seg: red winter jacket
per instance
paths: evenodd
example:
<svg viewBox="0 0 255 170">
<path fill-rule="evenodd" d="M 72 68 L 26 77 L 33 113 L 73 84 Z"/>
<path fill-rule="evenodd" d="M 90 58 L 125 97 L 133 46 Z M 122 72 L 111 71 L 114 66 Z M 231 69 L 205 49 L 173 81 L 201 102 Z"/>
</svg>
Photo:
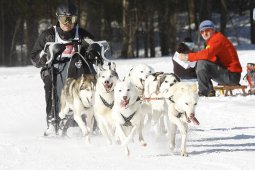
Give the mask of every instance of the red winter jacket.
<svg viewBox="0 0 255 170">
<path fill-rule="evenodd" d="M 227 69 L 231 72 L 242 72 L 242 68 L 238 58 L 237 52 L 235 48 L 232 44 L 225 36 L 218 32 L 216 32 L 206 43 L 207 45 L 205 49 L 198 52 L 193 53 L 189 53 L 188 58 L 189 61 L 206 60 L 208 60 L 222 66 Z"/>
</svg>

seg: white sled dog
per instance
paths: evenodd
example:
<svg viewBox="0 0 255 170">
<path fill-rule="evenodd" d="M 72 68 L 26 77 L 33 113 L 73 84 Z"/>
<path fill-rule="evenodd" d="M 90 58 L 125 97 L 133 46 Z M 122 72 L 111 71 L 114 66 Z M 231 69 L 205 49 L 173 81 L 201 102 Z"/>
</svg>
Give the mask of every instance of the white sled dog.
<svg viewBox="0 0 255 170">
<path fill-rule="evenodd" d="M 64 119 L 67 114 L 69 113 L 69 109 L 73 111 L 73 115 L 74 119 L 75 120 L 82 131 L 82 132 L 84 136 L 85 134 L 87 143 L 90 143 L 90 134 L 92 131 L 94 121 L 93 116 L 94 92 L 95 94 L 95 76 L 93 75 L 82 75 L 79 79 L 67 78 L 66 83 L 63 88 L 61 94 L 61 109 L 59 115 L 60 119 Z M 82 119 L 82 114 L 85 114 L 86 119 L 85 117 L 86 125 L 85 123 Z"/>
<path fill-rule="evenodd" d="M 173 151 L 175 147 L 175 139 L 177 126 L 179 130 L 182 138 L 181 141 L 181 154 L 182 156 L 186 156 L 188 155 L 186 151 L 186 144 L 188 129 L 188 123 L 192 122 L 197 125 L 199 125 L 199 123 L 195 116 L 195 109 L 198 101 L 197 86 L 196 84 L 192 84 L 185 82 L 178 82 L 170 88 L 168 92 L 164 93 L 168 107 L 168 113 L 169 119 L 172 123 L 170 129 L 169 128 L 170 136 L 170 147 L 171 151 Z"/>
<path fill-rule="evenodd" d="M 148 76 L 149 75 L 153 73 L 154 71 L 154 70 L 151 66 L 144 64 L 140 64 L 135 66 L 130 70 L 128 77 L 130 80 L 132 84 L 134 84 L 138 91 L 140 96 L 143 96 L 144 90 L 144 86 L 145 80 Z"/>
<path fill-rule="evenodd" d="M 154 73 L 154 69 L 150 66 L 146 64 L 139 64 L 135 66 L 130 70 L 130 71 L 127 77 L 136 88 L 138 91 L 140 97 L 144 97 L 144 91 L 145 81 L 148 76 L 153 73 Z M 145 101 L 141 103 L 142 110 L 143 110 L 145 114 L 149 114 L 150 116 L 151 108 L 150 104 L 146 101 Z M 146 123 L 149 118 L 147 120 L 146 118 L 144 124 L 146 124 Z"/>
<path fill-rule="evenodd" d="M 167 114 L 167 106 L 163 97 L 163 93 L 166 93 L 175 83 L 180 82 L 180 81 L 179 77 L 172 73 L 157 72 L 148 76 L 145 81 L 144 94 L 144 99 L 147 100 L 151 107 L 151 115 L 149 115 L 149 119 L 148 122 L 151 122 L 151 126 L 152 126 L 157 136 L 164 133 L 165 132 L 167 132 L 169 123 L 168 122 L 169 120 Z"/>
<path fill-rule="evenodd" d="M 103 136 L 107 138 L 108 142 L 111 144 L 112 142 L 111 137 L 113 136 L 114 130 L 114 125 L 112 119 L 112 108 L 114 104 L 114 88 L 118 79 L 118 75 L 116 71 L 116 67 L 115 63 L 109 63 L 109 68 L 105 69 L 102 66 L 98 71 L 96 87 L 95 98 L 94 113 L 97 123 L 98 126 Z"/>
<path fill-rule="evenodd" d="M 139 135 L 139 140 L 143 147 L 147 145 L 144 141 L 142 131 L 144 114 L 141 109 L 141 103 L 138 92 L 134 85 L 130 82 L 131 81 L 127 79 L 122 81 L 118 81 L 114 90 L 114 105 L 112 114 L 115 125 L 116 130 L 115 134 L 118 139 L 120 140 L 121 144 L 124 148 L 127 155 L 129 155 L 128 143 L 129 143 L 133 140 L 136 133 L 140 134 Z"/>
</svg>

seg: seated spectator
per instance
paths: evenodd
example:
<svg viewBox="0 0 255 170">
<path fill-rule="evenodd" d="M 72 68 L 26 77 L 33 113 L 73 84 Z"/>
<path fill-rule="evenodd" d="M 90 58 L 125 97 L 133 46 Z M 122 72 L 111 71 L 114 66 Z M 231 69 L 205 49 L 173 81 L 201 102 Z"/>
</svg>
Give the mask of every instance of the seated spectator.
<svg viewBox="0 0 255 170">
<path fill-rule="evenodd" d="M 219 84 L 228 85 L 238 85 L 241 77 L 242 68 L 239 60 L 237 52 L 230 40 L 225 36 L 221 33 L 216 31 L 215 26 L 213 22 L 209 20 L 206 20 L 201 23 L 199 27 L 200 33 L 203 38 L 206 42 L 206 48 L 200 51 L 196 52 L 189 52 L 188 54 L 184 53 L 179 53 L 179 59 L 185 62 L 189 61 L 190 62 L 197 61 L 196 71 L 199 88 L 199 95 L 202 96 L 209 96 L 207 97 L 215 96 L 215 91 L 213 87 L 212 80 L 213 80 Z"/>
</svg>

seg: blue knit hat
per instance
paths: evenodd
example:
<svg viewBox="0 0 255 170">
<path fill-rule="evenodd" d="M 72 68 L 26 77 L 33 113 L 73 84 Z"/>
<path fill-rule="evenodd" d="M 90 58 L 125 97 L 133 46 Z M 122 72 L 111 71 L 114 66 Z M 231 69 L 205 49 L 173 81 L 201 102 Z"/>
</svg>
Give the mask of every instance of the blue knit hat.
<svg viewBox="0 0 255 170">
<path fill-rule="evenodd" d="M 215 26 L 213 22 L 209 20 L 204 20 L 206 21 L 201 22 L 199 26 L 199 28 L 200 32 L 208 28 L 215 29 Z"/>
</svg>

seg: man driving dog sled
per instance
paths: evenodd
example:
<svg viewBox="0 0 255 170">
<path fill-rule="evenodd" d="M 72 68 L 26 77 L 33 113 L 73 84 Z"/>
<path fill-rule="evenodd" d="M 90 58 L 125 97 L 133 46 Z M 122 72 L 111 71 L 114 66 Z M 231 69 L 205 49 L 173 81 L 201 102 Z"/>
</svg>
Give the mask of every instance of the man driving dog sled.
<svg viewBox="0 0 255 170">
<path fill-rule="evenodd" d="M 67 76 L 68 71 L 68 78 L 70 73 L 71 72 L 75 75 L 70 75 L 75 77 L 76 71 L 71 71 L 66 67 L 71 67 L 70 61 L 74 59 L 74 53 L 78 51 L 79 47 L 79 51 L 82 56 L 86 56 L 89 52 L 88 51 L 88 44 L 84 43 L 83 39 L 93 39 L 93 37 L 90 33 L 83 29 L 79 27 L 77 23 L 78 19 L 78 12 L 76 7 L 73 4 L 67 3 L 66 4 L 62 4 L 57 7 L 56 12 L 57 19 L 58 21 L 56 25 L 42 32 L 36 41 L 33 48 L 31 52 L 31 58 L 32 64 L 36 67 L 41 68 L 41 77 L 44 83 L 45 97 L 46 103 L 47 125 L 47 129 L 44 134 L 47 136 L 57 130 L 55 125 L 59 123 L 59 119 L 58 114 L 59 109 L 60 91 L 64 84 Z M 88 57 L 85 62 L 86 67 L 82 74 L 94 74 L 96 73 L 93 66 L 94 61 L 93 57 Z M 51 42 L 62 43 L 62 44 L 66 43 L 73 42 L 73 40 L 81 40 L 82 44 L 76 46 L 78 46 L 78 48 L 74 45 L 70 44 L 62 49 L 62 51 L 58 49 L 63 47 L 52 44 L 45 48 L 47 43 Z M 61 58 L 57 60 L 56 58 L 50 58 L 50 50 L 58 54 Z M 53 86 L 56 86 L 57 89 L 60 89 L 56 98 L 52 97 L 56 92 L 52 92 Z M 74 65 L 78 68 L 83 64 L 79 60 L 74 62 Z M 56 107 L 55 113 L 53 110 L 54 104 Z"/>
<path fill-rule="evenodd" d="M 197 61 L 196 71 L 199 88 L 198 94 L 201 96 L 206 96 L 208 97 L 215 96 L 215 93 L 211 79 L 212 79 L 218 83 L 224 85 L 238 85 L 241 77 L 242 68 L 235 48 L 231 42 L 221 33 L 215 30 L 215 26 L 213 22 L 209 20 L 206 20 L 200 23 L 199 30 L 201 35 L 206 42 L 206 48 L 202 50 L 197 52 L 192 52 L 187 54 L 179 53 L 179 59 L 183 61 Z"/>
</svg>

